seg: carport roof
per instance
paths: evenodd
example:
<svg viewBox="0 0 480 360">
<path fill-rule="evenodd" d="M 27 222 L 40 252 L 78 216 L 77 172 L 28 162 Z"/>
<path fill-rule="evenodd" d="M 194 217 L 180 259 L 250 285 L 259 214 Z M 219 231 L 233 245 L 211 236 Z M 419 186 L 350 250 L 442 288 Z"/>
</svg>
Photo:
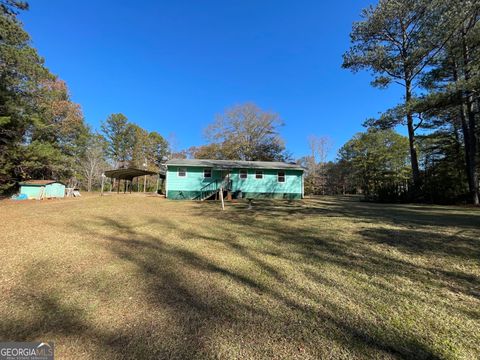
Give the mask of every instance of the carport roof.
<svg viewBox="0 0 480 360">
<path fill-rule="evenodd" d="M 104 172 L 105 176 L 109 177 L 110 178 L 121 179 L 130 180 L 130 181 L 134 178 L 139 176 L 150 175 L 156 175 L 159 173 L 133 168 L 121 168 L 123 169 L 109 170 Z M 162 176 L 162 174 L 160 171 L 160 176 Z"/>
</svg>

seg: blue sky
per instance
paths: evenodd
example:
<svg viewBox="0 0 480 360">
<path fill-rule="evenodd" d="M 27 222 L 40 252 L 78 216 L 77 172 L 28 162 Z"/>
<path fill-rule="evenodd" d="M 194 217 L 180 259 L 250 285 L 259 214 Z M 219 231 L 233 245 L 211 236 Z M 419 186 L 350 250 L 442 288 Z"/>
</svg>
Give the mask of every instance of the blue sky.
<svg viewBox="0 0 480 360">
<path fill-rule="evenodd" d="M 279 113 L 286 125 L 280 130 L 288 148 L 296 158 L 308 153 L 306 138 L 310 134 L 331 136 L 335 146 L 330 158 L 335 158 L 335 151 L 355 133 L 362 130 L 361 122 L 400 102 L 400 89 L 378 90 L 370 86 L 371 77 L 366 73 L 353 74 L 341 68 L 342 54 L 349 48 L 349 34 L 352 22 L 359 19 L 360 10 L 371 2 L 365 0 L 323 1 L 236 0 L 210 1 L 100 1 L 30 0 L 30 11 L 21 15 L 21 19 L 51 71 L 67 82 L 74 101 L 81 104 L 87 122 L 95 128 L 111 113 L 124 113 L 130 120 L 151 131 L 156 130 L 167 138 L 174 132 L 178 149 L 203 144 L 202 129 L 229 106 L 246 102 L 254 102 L 262 108 Z"/>
</svg>

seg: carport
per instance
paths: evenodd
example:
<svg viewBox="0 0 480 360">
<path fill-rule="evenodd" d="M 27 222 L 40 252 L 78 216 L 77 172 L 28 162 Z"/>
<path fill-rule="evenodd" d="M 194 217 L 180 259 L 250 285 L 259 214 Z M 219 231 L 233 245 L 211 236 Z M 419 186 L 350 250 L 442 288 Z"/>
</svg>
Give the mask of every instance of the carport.
<svg viewBox="0 0 480 360">
<path fill-rule="evenodd" d="M 162 171 L 158 172 L 160 173 L 134 168 L 120 168 L 122 169 L 111 170 L 105 171 L 102 176 L 101 191 L 102 196 L 104 192 L 104 179 L 107 178 L 118 180 L 117 183 L 117 193 L 121 192 L 120 191 L 120 184 L 123 179 L 123 183 L 124 193 L 127 193 L 127 187 L 130 193 L 132 192 L 133 183 L 133 179 L 138 177 L 143 176 L 157 175 L 157 181 L 156 192 L 158 193 L 159 186 L 161 180 L 165 179 L 165 173 Z M 145 186 L 144 189 L 145 192 Z"/>
</svg>

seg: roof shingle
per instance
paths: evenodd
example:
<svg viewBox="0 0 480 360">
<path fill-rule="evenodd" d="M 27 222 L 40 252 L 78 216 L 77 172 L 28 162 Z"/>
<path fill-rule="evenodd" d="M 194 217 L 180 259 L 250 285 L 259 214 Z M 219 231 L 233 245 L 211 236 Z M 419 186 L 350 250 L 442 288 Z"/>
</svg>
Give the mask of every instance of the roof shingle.
<svg viewBox="0 0 480 360">
<path fill-rule="evenodd" d="M 21 182 L 20 185 L 47 185 L 53 183 L 61 183 L 60 181 L 52 180 L 28 180 Z"/>
<path fill-rule="evenodd" d="M 166 166 L 186 166 L 205 167 L 222 168 L 224 169 L 241 168 L 274 169 L 285 170 L 304 170 L 300 165 L 293 163 L 280 162 L 260 161 L 225 160 L 196 159 L 173 159 L 166 162 Z"/>
</svg>

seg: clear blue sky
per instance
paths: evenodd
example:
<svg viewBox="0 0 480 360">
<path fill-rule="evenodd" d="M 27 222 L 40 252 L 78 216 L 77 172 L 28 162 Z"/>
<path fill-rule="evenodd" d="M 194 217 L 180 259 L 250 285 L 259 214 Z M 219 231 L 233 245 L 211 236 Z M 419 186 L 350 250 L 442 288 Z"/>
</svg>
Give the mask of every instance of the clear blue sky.
<svg viewBox="0 0 480 360">
<path fill-rule="evenodd" d="M 400 99 L 400 89 L 378 90 L 369 85 L 371 78 L 367 73 L 353 74 L 341 68 L 342 54 L 349 48 L 349 34 L 352 22 L 359 19 L 360 9 L 370 4 L 368 0 L 320 1 L 239 0 L 205 1 L 103 1 L 30 0 L 30 10 L 20 16 L 26 28 L 51 71 L 67 82 L 74 101 L 81 104 L 87 122 L 95 128 L 111 113 L 124 113 L 130 120 L 151 131 L 156 130 L 166 137 L 175 132 L 179 148 L 203 144 L 202 129 L 229 106 L 245 102 L 254 102 L 264 109 L 278 112 L 286 124 L 281 131 L 288 149 L 297 157 L 308 153 L 306 139 L 309 134 L 328 135 L 333 139 L 336 150 L 355 133 L 362 130 L 362 121 L 396 104 Z"/>
</svg>

